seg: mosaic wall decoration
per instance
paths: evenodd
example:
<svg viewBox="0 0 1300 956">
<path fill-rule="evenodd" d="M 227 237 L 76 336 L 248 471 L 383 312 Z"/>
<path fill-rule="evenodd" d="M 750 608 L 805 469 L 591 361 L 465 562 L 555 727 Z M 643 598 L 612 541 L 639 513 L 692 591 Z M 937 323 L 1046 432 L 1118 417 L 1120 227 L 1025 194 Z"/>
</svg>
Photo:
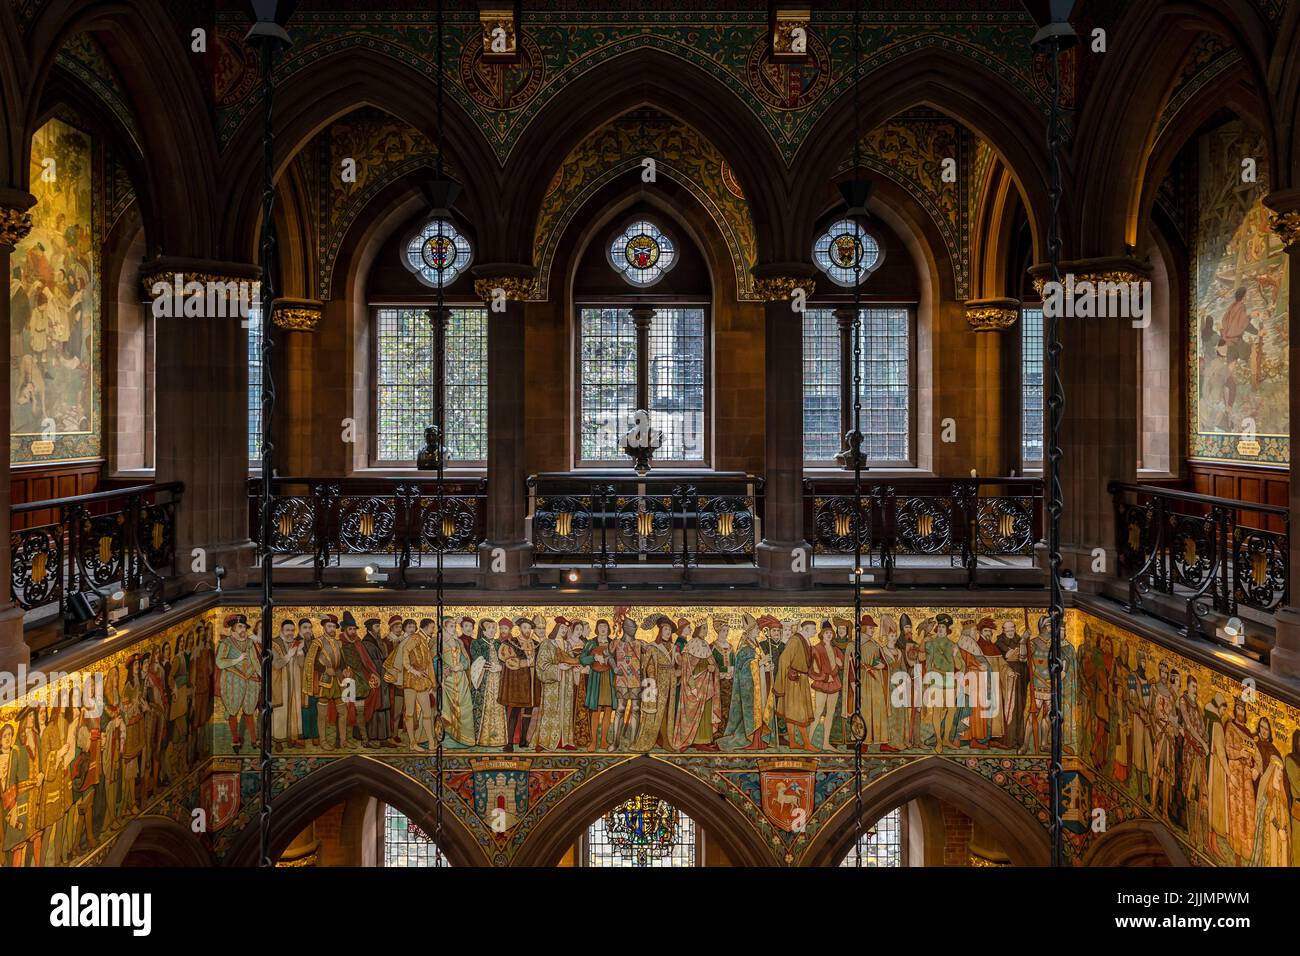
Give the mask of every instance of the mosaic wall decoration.
<svg viewBox="0 0 1300 956">
<path fill-rule="evenodd" d="M 1217 34 L 1208 31 L 1199 34 L 1180 67 L 1172 83 L 1172 90 L 1162 109 L 1157 125 L 1156 140 L 1160 137 L 1179 111 L 1199 92 L 1230 68 L 1240 62 L 1240 54 L 1229 46 L 1224 39 Z"/>
<path fill-rule="evenodd" d="M 716 147 L 691 127 L 649 109 L 627 115 L 592 132 L 570 151 L 553 178 L 538 215 L 534 244 L 539 277 L 539 296 L 545 299 L 550 282 L 551 267 L 567 225 L 577 215 L 585 201 L 608 182 L 631 171 L 639 171 L 646 156 L 656 159 L 656 172 L 682 185 L 701 203 L 720 230 L 731 255 L 738 299 L 755 299 L 751 268 L 756 261 L 757 245 L 754 225 L 740 186 Z"/>
<path fill-rule="evenodd" d="M 12 252 L 10 314 L 11 464 L 58 462 L 98 457 L 101 447 L 101 321 L 99 248 L 102 235 L 103 170 L 101 149 L 88 133 L 59 118 L 49 120 L 32 138 L 30 190 L 37 200 L 32 210 L 33 229 Z"/>
<path fill-rule="evenodd" d="M 1082 612 L 1071 612 L 1071 639 L 1078 647 L 1078 756 L 1082 786 L 1091 794 L 1085 806 L 1105 809 L 1108 829 L 1126 820 L 1154 817 L 1168 827 L 1184 846 L 1190 861 L 1200 865 L 1300 866 L 1300 710 L 1216 671 Z M 1091 838 L 1090 821 L 1083 817 L 1076 829 Z"/>
<path fill-rule="evenodd" d="M 161 815 L 188 824 L 197 802 L 198 778 L 208 762 L 214 681 L 220 681 L 210 613 L 114 651 L 89 668 L 69 674 L 46 673 L 39 685 L 23 674 L 29 690 L 19 697 L 9 683 L 0 710 L 0 866 L 66 865 L 99 860 L 124 826 L 139 815 Z"/>
<path fill-rule="evenodd" d="M 912 110 L 895 117 L 864 135 L 859 158 L 866 168 L 897 183 L 927 212 L 942 236 L 952 264 L 956 299 L 970 297 L 970 237 L 972 204 L 977 198 L 974 192 L 981 170 L 979 146 L 983 146 L 986 158 L 992 152 L 961 123 L 941 113 L 928 110 Z M 947 182 L 943 180 L 944 160 L 949 158 L 956 160 L 956 181 Z M 840 165 L 841 175 L 852 169 L 853 155 L 851 150 Z M 982 169 L 987 170 L 987 158 Z"/>
<path fill-rule="evenodd" d="M 523 20 L 519 63 L 484 63 L 480 25 L 474 12 L 449 12 L 446 22 L 449 48 L 462 52 L 446 59 L 447 92 L 484 132 L 499 161 L 504 165 L 524 131 L 558 92 L 599 65 L 637 50 L 654 49 L 718 80 L 760 121 L 787 163 L 791 163 L 819 119 L 853 89 L 852 12 L 839 9 L 814 12 L 807 62 L 790 64 L 772 62 L 766 11 L 683 11 L 672 9 L 528 11 Z M 924 19 L 911 10 L 869 10 L 863 15 L 862 48 L 864 77 L 907 53 L 935 47 L 1004 77 L 1041 111 L 1047 111 L 1049 89 L 1047 73 L 1028 47 L 1034 24 L 1022 10 L 971 2 L 967 11 L 926 9 Z M 278 69 L 277 83 L 333 54 L 361 47 L 431 77 L 435 68 L 433 16 L 430 12 L 344 12 L 300 10 L 293 19 L 294 44 Z M 219 136 L 225 143 L 256 110 L 256 59 L 242 41 L 247 26 L 237 14 L 221 13 L 218 20 L 216 82 Z"/>
<path fill-rule="evenodd" d="M 1215 461 L 1285 464 L 1289 461 L 1288 272 L 1281 240 L 1269 229 L 1269 214 L 1261 201 L 1268 191 L 1267 151 L 1262 135 L 1241 121 L 1232 121 L 1200 137 L 1198 215 L 1194 245 L 1193 320 L 1191 324 L 1190 456 Z M 1253 159 L 1255 180 L 1243 183 L 1243 163 Z"/>
</svg>

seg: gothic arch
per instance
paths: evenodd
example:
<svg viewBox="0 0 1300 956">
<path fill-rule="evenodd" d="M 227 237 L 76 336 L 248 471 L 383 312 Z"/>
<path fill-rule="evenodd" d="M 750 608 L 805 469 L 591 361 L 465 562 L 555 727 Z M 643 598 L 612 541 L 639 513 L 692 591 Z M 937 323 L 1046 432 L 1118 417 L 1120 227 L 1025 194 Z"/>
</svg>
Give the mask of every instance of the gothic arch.
<svg viewBox="0 0 1300 956">
<path fill-rule="evenodd" d="M 865 826 L 893 809 L 919 797 L 930 795 L 949 803 L 985 827 L 999 842 L 1015 866 L 1047 866 L 1050 861 L 1050 839 L 1046 828 L 1023 806 L 1009 794 L 980 775 L 942 757 L 929 757 L 914 762 L 888 774 L 869 786 L 862 794 L 862 821 Z M 853 802 L 850 798 L 815 836 L 803 858 L 803 864 L 809 866 L 837 866 L 856 843 L 857 833 Z"/>
<path fill-rule="evenodd" d="M 1089 867 L 1186 867 L 1191 865 L 1184 851 L 1167 828 L 1158 822 L 1146 820 L 1135 820 L 1122 823 L 1102 834 L 1090 847 L 1083 857 L 1082 866 Z"/>
<path fill-rule="evenodd" d="M 873 83 L 873 95 L 863 103 L 862 132 L 866 133 L 912 107 L 934 108 L 957 121 L 986 141 L 1012 174 L 1026 208 L 1032 211 L 1031 220 L 1036 247 L 1046 232 L 1048 173 L 1045 151 L 1046 120 L 1042 113 L 1005 79 L 963 56 L 929 48 L 903 56 L 863 78 Z M 821 185 L 832 180 L 843 158 L 852 152 L 854 129 L 853 95 L 849 89 L 811 130 L 795 160 L 788 202 L 797 235 L 811 237 L 812 199 Z M 1061 208 L 1063 233 L 1067 235 L 1071 214 L 1067 197 Z"/>
<path fill-rule="evenodd" d="M 139 866 L 156 867 L 209 867 L 214 865 L 211 855 L 198 836 L 187 827 L 169 818 L 146 816 L 133 819 L 114 842 L 103 864 L 109 867 Z"/>
<path fill-rule="evenodd" d="M 649 106 L 689 126 L 714 145 L 731 167 L 749 203 L 756 233 L 759 262 L 774 260 L 773 241 L 787 206 L 787 171 L 766 131 L 730 89 L 698 66 L 657 49 L 642 47 L 614 56 L 583 74 L 581 82 L 570 83 L 545 104 L 513 147 L 501 179 L 505 187 L 498 208 L 514 212 L 500 233 L 502 261 L 531 262 L 535 225 L 552 176 L 570 150 L 596 130 L 631 110 Z"/>
<path fill-rule="evenodd" d="M 348 756 L 310 773 L 277 796 L 272 805 L 271 855 L 276 858 L 304 828 L 331 807 L 359 793 L 364 793 L 395 807 L 429 834 L 435 829 L 434 795 L 422 784 L 381 761 L 358 754 Z M 486 861 L 476 841 L 452 814 L 444 811 L 442 833 L 439 847 L 453 867 L 486 866 Z M 223 861 L 226 866 L 257 866 L 259 861 L 259 828 L 256 816 L 235 841 Z"/>
<path fill-rule="evenodd" d="M 434 140 L 437 126 L 435 89 L 426 75 L 399 61 L 367 48 L 353 48 L 343 53 L 327 56 L 293 73 L 276 91 L 275 121 L 276 177 L 279 181 L 289 163 L 314 137 L 333 122 L 362 107 L 376 108 L 403 122 Z M 250 115 L 238 128 L 222 153 L 227 168 L 233 171 L 227 186 L 230 210 L 223 225 L 223 243 L 235 260 L 244 261 L 255 255 L 261 202 L 261 114 Z M 499 193 L 498 166 L 480 130 L 449 95 L 444 110 L 444 137 L 445 163 L 465 188 L 457 208 L 480 228 L 500 212 L 492 204 Z"/>
<path fill-rule="evenodd" d="M 514 859 L 512 866 L 554 866 L 602 812 L 638 793 L 647 792 L 664 799 L 693 818 L 706 834 L 707 839 L 716 841 L 732 864 L 739 867 L 773 866 L 775 862 L 761 837 L 723 795 L 704 781 L 666 762 L 650 756 L 639 756 L 617 765 L 578 787 L 534 825 Z"/>
</svg>

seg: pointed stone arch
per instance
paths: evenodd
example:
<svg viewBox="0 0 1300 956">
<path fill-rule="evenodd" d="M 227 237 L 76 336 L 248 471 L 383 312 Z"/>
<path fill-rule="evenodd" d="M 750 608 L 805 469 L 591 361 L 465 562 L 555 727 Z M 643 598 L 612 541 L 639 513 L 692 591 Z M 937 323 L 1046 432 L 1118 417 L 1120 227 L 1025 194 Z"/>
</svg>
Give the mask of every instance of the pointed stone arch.
<svg viewBox="0 0 1300 956">
<path fill-rule="evenodd" d="M 385 763 L 364 755 L 351 755 L 310 773 L 277 796 L 272 804 L 271 855 L 275 859 L 305 827 L 330 808 L 358 794 L 366 794 L 395 807 L 427 833 L 435 830 L 435 797 L 424 785 Z M 486 866 L 487 862 L 476 841 L 451 813 L 444 813 L 439 848 L 453 867 Z M 260 849 L 258 824 L 255 818 L 236 840 L 222 862 L 228 866 L 258 866 Z"/>
<path fill-rule="evenodd" d="M 187 827 L 169 818 L 147 816 L 134 818 L 117 838 L 104 861 L 104 866 L 113 867 L 145 866 L 150 867 L 209 867 L 215 865 L 211 854 L 200 838 Z"/>
<path fill-rule="evenodd" d="M 1120 824 L 1108 830 L 1092 843 L 1083 858 L 1082 865 L 1086 867 L 1186 867 L 1191 865 L 1184 850 L 1168 829 L 1158 822 L 1149 820 L 1132 820 Z"/>
<path fill-rule="evenodd" d="M 982 776 L 942 757 L 928 757 L 891 772 L 868 787 L 862 794 L 862 824 L 867 826 L 888 812 L 916 798 L 929 795 L 955 806 L 994 836 L 1016 866 L 1047 866 L 1050 862 L 1050 839 L 1046 828 L 1011 795 Z M 847 800 L 844 807 L 816 834 L 803 858 L 803 866 L 837 866 L 854 845 L 858 836 L 852 799 Z"/>
<path fill-rule="evenodd" d="M 773 866 L 775 862 L 762 838 L 723 794 L 701 779 L 665 761 L 646 755 L 628 760 L 583 783 L 534 825 L 512 862 L 514 866 L 555 866 L 599 815 L 632 796 L 644 792 L 660 797 L 691 817 L 706 834 L 706 839 L 716 842 L 735 867 Z"/>
</svg>

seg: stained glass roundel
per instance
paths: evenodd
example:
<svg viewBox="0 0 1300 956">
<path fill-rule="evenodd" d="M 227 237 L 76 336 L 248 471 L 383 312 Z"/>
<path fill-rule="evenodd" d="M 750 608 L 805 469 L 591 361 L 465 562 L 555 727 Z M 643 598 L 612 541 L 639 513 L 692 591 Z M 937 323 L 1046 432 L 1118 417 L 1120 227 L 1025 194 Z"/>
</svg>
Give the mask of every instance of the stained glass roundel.
<svg viewBox="0 0 1300 956">
<path fill-rule="evenodd" d="M 649 286 L 656 282 L 676 264 L 676 250 L 672 239 L 653 223 L 640 218 L 628 224 L 613 237 L 607 252 L 611 266 L 623 275 L 627 282 L 637 286 Z"/>
<path fill-rule="evenodd" d="M 816 241 L 813 250 L 814 262 L 832 281 L 841 286 L 851 287 L 863 280 L 880 264 L 881 251 L 877 240 L 859 225 L 848 219 L 834 222 Z"/>
<path fill-rule="evenodd" d="M 435 219 L 428 222 L 409 239 L 406 249 L 406 265 L 424 284 L 434 287 L 450 285 L 467 268 L 472 260 L 472 249 L 467 238 L 459 232 L 452 221 L 445 219 Z"/>
</svg>

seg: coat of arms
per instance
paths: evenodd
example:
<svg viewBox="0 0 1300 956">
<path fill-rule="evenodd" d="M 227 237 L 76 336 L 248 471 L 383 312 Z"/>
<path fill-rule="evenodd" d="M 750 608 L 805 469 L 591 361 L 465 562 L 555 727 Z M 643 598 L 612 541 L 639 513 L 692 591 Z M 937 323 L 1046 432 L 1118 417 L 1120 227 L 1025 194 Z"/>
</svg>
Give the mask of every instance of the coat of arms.
<svg viewBox="0 0 1300 956">
<path fill-rule="evenodd" d="M 787 832 L 803 832 L 813 811 L 815 783 L 815 767 L 806 760 L 794 759 L 760 760 L 760 797 L 762 809 L 766 817 L 777 827 Z"/>
<path fill-rule="evenodd" d="M 475 810 L 493 832 L 499 834 L 506 832 L 518 824 L 529 808 L 530 764 L 529 760 L 488 758 L 472 760 Z"/>
<path fill-rule="evenodd" d="M 231 822 L 238 814 L 241 802 L 240 783 L 240 772 L 214 772 L 206 782 L 207 789 L 208 831 L 213 832 L 219 831 Z"/>
</svg>

